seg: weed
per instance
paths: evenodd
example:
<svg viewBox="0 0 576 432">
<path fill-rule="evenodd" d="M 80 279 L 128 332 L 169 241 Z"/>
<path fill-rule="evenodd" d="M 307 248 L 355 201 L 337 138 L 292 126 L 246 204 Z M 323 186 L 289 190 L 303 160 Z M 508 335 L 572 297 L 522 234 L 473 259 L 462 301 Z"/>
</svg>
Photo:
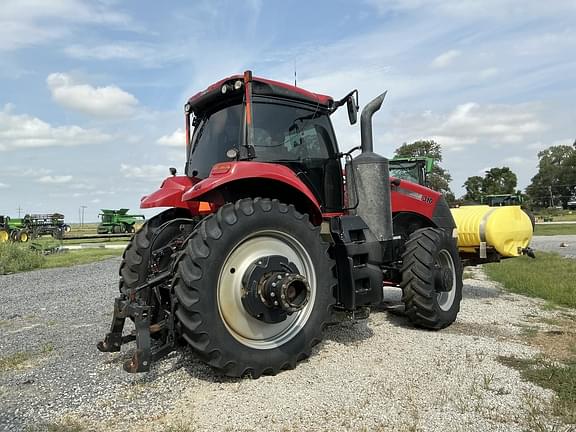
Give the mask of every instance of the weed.
<svg viewBox="0 0 576 432">
<path fill-rule="evenodd" d="M 65 417 L 61 419 L 56 421 L 33 425 L 29 425 L 26 429 L 27 432 L 85 432 L 89 430 L 87 426 L 78 420 L 74 419 L 71 417 Z"/>
<path fill-rule="evenodd" d="M 483 388 L 486 390 L 491 390 L 491 385 L 494 379 L 494 374 L 489 375 L 485 374 L 484 373 L 482 377 L 483 379 Z"/>
<path fill-rule="evenodd" d="M 0 358 L 0 372 L 17 369 L 21 367 L 22 365 L 33 357 L 32 353 L 26 352 L 18 352 L 11 355 Z"/>
</svg>

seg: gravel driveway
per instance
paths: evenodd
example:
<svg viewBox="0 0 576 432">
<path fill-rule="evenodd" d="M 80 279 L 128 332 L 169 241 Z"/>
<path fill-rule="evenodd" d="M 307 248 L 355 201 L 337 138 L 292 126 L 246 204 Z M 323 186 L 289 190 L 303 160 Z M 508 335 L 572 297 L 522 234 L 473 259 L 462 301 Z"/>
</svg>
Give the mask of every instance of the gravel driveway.
<svg viewBox="0 0 576 432">
<path fill-rule="evenodd" d="M 45 270 L 0 277 L 0 358 L 25 355 L 28 359 L 20 366 L 0 372 L 0 431 L 46 430 L 57 425 L 72 423 L 93 430 L 201 431 L 206 430 L 268 430 L 275 431 L 326 430 L 525 431 L 535 407 L 544 406 L 553 394 L 520 379 L 519 373 L 500 364 L 496 356 L 532 357 L 538 350 L 525 344 L 520 337 L 526 326 L 534 326 L 536 317 L 554 314 L 540 311 L 540 301 L 503 293 L 474 268 L 475 278 L 466 280 L 462 310 L 456 323 L 444 331 L 432 332 L 412 329 L 402 317 L 381 311 L 373 313 L 367 321 L 331 326 L 309 360 L 303 362 L 294 370 L 256 380 L 221 378 L 186 351 L 176 352 L 156 364 L 149 374 L 130 375 L 122 371 L 122 361 L 129 357 L 124 349 L 122 353 L 99 353 L 94 344 L 107 330 L 117 285 L 118 259 L 70 268 Z"/>
<path fill-rule="evenodd" d="M 532 238 L 531 247 L 537 251 L 539 250 L 552 252 L 556 252 L 564 256 L 571 258 L 576 258 L 576 235 L 556 235 L 552 236 L 536 236 Z"/>
</svg>

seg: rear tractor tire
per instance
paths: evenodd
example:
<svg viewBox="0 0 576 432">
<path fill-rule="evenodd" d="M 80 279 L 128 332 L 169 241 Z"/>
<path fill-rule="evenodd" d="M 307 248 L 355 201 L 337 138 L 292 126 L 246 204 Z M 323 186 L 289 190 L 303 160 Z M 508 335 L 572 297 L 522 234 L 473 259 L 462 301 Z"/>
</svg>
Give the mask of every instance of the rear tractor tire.
<svg viewBox="0 0 576 432">
<path fill-rule="evenodd" d="M 462 296 L 462 266 L 456 245 L 456 240 L 452 238 L 449 231 L 433 228 L 423 228 L 416 231 L 410 235 L 403 257 L 401 289 L 402 288 L 406 315 L 415 326 L 436 330 L 447 327 L 455 321 L 460 308 L 460 304 Z"/>
<path fill-rule="evenodd" d="M 294 207 L 275 200 L 256 198 L 242 200 L 222 206 L 217 212 L 205 218 L 193 232 L 179 261 L 173 285 L 179 304 L 176 312 L 184 338 L 201 359 L 223 374 L 234 377 L 249 376 L 257 378 L 264 374 L 273 375 L 284 369 L 293 369 L 297 362 L 309 356 L 313 345 L 319 342 L 335 301 L 333 294 L 336 283 L 333 273 L 334 262 L 328 255 L 328 244 L 322 241 L 319 227 L 312 225 L 306 215 L 299 213 Z"/>
</svg>

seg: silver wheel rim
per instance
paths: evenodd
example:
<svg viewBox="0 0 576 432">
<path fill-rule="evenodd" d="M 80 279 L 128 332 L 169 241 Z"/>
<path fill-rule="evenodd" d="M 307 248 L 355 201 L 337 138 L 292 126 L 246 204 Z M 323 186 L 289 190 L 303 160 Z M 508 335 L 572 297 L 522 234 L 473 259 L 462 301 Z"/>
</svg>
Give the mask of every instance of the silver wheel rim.
<svg viewBox="0 0 576 432">
<path fill-rule="evenodd" d="M 317 288 L 316 276 L 313 261 L 303 245 L 292 236 L 284 232 L 273 230 L 267 230 L 254 233 L 246 237 L 236 245 L 226 258 L 218 279 L 217 298 L 219 312 L 223 322 L 230 334 L 241 343 L 249 347 L 257 349 L 271 349 L 281 346 L 297 335 L 306 324 L 314 307 Z M 286 320 L 279 323 L 266 323 L 255 318 L 246 311 L 241 301 L 242 289 L 242 277 L 252 263 L 258 259 L 272 255 L 282 255 L 295 264 L 299 271 L 308 281 L 310 285 L 310 299 L 303 309 L 288 316 Z"/>
<path fill-rule="evenodd" d="M 451 270 L 452 276 L 452 286 L 450 290 L 445 292 L 437 292 L 437 303 L 441 310 L 446 311 L 450 310 L 455 298 L 456 288 L 456 274 L 454 262 L 450 253 L 446 250 L 441 250 L 438 256 L 437 261 L 441 268 L 447 268 Z"/>
</svg>

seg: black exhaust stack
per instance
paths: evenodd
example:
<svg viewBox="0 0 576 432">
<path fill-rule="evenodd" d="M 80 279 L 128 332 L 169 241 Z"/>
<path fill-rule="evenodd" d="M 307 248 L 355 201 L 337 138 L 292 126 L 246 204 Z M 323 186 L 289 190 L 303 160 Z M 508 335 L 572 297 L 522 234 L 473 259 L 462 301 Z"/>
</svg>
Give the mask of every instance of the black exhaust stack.
<svg viewBox="0 0 576 432">
<path fill-rule="evenodd" d="M 392 240 L 393 236 L 389 171 L 388 159 L 373 152 L 372 116 L 380 109 L 387 92 L 384 92 L 365 106 L 361 114 L 361 143 L 362 153 L 347 165 L 346 170 L 350 186 L 348 190 L 350 197 L 350 206 L 356 205 L 354 213 L 362 218 L 379 241 L 387 241 Z"/>
</svg>

